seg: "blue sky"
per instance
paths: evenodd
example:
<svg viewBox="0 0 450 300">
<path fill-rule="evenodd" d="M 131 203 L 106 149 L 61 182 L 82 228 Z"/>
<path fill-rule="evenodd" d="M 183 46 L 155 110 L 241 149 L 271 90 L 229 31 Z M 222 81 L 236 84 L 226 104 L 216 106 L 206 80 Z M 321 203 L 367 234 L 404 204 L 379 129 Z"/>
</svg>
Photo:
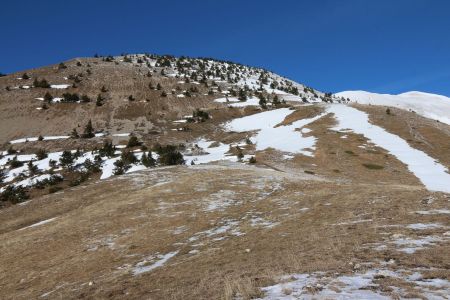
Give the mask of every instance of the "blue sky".
<svg viewBox="0 0 450 300">
<path fill-rule="evenodd" d="M 278 1 L 229 0 L 115 1 L 50 1 L 7 0 L 2 2 L 0 13 L 2 44 L 0 48 L 0 72 L 9 73 L 58 62 L 75 57 L 91 56 L 95 54 L 148 53 L 214 57 L 265 68 L 323 91 L 334 92 L 357 89 L 386 93 L 397 93 L 414 90 L 450 95 L 450 0 L 407 0 L 383 1 L 356 0 Z"/>
</svg>

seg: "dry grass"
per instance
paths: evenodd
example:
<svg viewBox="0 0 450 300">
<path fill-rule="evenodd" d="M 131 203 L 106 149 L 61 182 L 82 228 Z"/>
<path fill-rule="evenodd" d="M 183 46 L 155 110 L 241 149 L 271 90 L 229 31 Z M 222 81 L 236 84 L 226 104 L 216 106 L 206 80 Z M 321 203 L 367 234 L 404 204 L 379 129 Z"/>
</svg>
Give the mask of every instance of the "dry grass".
<svg viewBox="0 0 450 300">
<path fill-rule="evenodd" d="M 116 178 L 71 189 L 64 193 L 46 196 L 25 205 L 8 208 L 0 215 L 1 248 L 0 265 L 5 267 L 0 269 L 3 295 L 7 298 L 36 298 L 64 283 L 57 291 L 66 297 L 116 298 L 197 299 L 229 298 L 240 294 L 245 299 L 261 296 L 259 287 L 270 285 L 278 275 L 320 271 L 346 273 L 353 270 L 349 263 L 376 263 L 395 258 L 397 268 L 438 267 L 441 271 L 433 276 L 448 277 L 449 271 L 441 268 L 450 263 L 442 253 L 448 250 L 448 244 L 440 244 L 438 248 L 428 248 L 411 255 L 399 252 L 390 243 L 385 251 L 376 251 L 372 245 L 384 243 L 385 235 L 402 234 L 413 237 L 417 233 L 402 227 L 383 227 L 389 225 L 417 223 L 419 221 L 413 211 L 443 207 L 448 202 L 444 194 L 434 193 L 435 202 L 425 205 L 421 200 L 431 194 L 424 190 L 385 184 L 348 184 L 319 181 L 308 181 L 287 173 L 237 165 L 223 166 L 174 167 Z M 162 267 L 137 276 L 131 275 L 131 268 L 150 255 L 169 253 L 176 250 L 180 252 Z M 229 206 L 212 210 L 207 209 L 214 200 L 214 193 L 219 193 L 221 199 L 231 201 Z M 198 233 L 219 228 L 231 220 L 237 222 L 224 233 L 209 236 Z M 53 217 L 58 217 L 53 222 L 31 229 L 16 231 L 22 227 Z M 420 222 L 436 222 L 448 224 L 444 216 L 420 216 Z M 269 227 L 263 223 L 253 224 L 255 217 L 277 225 Z M 433 229 L 427 234 L 442 234 L 442 229 Z M 233 228 L 245 235 L 232 235 Z M 183 226 L 184 230 L 177 234 L 173 231 Z M 372 220 L 364 223 L 351 223 L 360 220 Z M 92 287 L 84 284 L 91 281 L 96 282 Z M 233 191 L 223 195 L 224 190 Z"/>
</svg>

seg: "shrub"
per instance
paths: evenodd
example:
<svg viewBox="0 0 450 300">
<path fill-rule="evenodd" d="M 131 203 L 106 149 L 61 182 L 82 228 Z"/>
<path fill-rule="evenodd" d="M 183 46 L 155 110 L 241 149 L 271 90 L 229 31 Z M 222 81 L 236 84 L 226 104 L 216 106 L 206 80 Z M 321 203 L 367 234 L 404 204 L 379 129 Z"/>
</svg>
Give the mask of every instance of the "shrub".
<svg viewBox="0 0 450 300">
<path fill-rule="evenodd" d="M 12 160 L 10 160 L 8 164 L 9 164 L 10 168 L 13 169 L 21 167 L 25 164 L 24 163 L 18 160 L 16 155 Z"/>
<path fill-rule="evenodd" d="M 41 135 L 38 136 L 38 141 L 43 141 L 44 139 L 45 138 Z"/>
<path fill-rule="evenodd" d="M 102 86 L 101 91 L 102 93 L 106 93 L 107 91 L 106 87 L 104 86 Z"/>
<path fill-rule="evenodd" d="M 390 108 L 387 108 L 386 110 L 386 114 L 389 115 L 391 115 L 391 111 Z"/>
<path fill-rule="evenodd" d="M 32 163 L 34 162 L 30 161 L 29 161 L 27 165 L 28 166 L 28 170 L 30 175 L 34 175 L 39 172 L 39 170 L 37 166 Z"/>
<path fill-rule="evenodd" d="M 7 151 L 7 154 L 10 155 L 17 153 L 18 152 L 14 149 L 12 148 L 14 147 L 10 146 Z"/>
<path fill-rule="evenodd" d="M 77 178 L 72 180 L 73 181 L 69 182 L 69 186 L 71 186 L 71 187 L 80 185 L 81 183 L 87 181 L 89 177 L 89 172 L 76 172 L 77 176 Z"/>
<path fill-rule="evenodd" d="M 55 193 L 62 190 L 64 188 L 57 186 L 53 186 L 49 188 L 49 194 Z"/>
<path fill-rule="evenodd" d="M 34 88 L 35 87 L 44 88 L 50 88 L 50 84 L 48 83 L 46 79 L 38 80 L 38 78 L 36 78 L 33 83 Z"/>
<path fill-rule="evenodd" d="M 209 119 L 210 117 L 208 113 L 199 109 L 198 109 L 194 111 L 193 112 L 193 119 L 198 122 L 203 122 Z"/>
<path fill-rule="evenodd" d="M 376 164 L 368 163 L 363 163 L 363 167 L 364 166 L 369 169 L 373 170 L 377 170 L 382 169 L 385 167 Z"/>
<path fill-rule="evenodd" d="M 164 165 L 178 165 L 183 164 L 186 162 L 185 161 L 182 154 L 178 151 L 176 146 L 171 145 L 168 145 L 164 146 L 160 146 L 156 148 L 156 151 L 159 155 L 158 160 L 159 164 Z"/>
<path fill-rule="evenodd" d="M 130 137 L 127 144 L 127 148 L 131 148 L 133 147 L 140 146 L 141 144 L 141 143 L 136 136 L 130 136 Z"/>
<path fill-rule="evenodd" d="M 103 104 L 103 100 L 104 100 L 101 95 L 102 94 L 98 94 L 96 101 L 96 106 L 102 106 Z"/>
<path fill-rule="evenodd" d="M 62 61 L 58 66 L 58 68 L 59 70 L 64 69 L 68 68 L 67 67 Z"/>
<path fill-rule="evenodd" d="M 55 168 L 57 164 L 57 161 L 52 159 L 49 160 L 49 165 L 51 168 Z"/>
<path fill-rule="evenodd" d="M 35 154 L 36 154 L 37 160 L 41 160 L 47 158 L 47 156 L 48 156 L 46 151 L 43 149 L 38 149 Z"/>
<path fill-rule="evenodd" d="M 91 102 L 91 101 L 90 97 L 86 95 L 82 95 L 81 97 L 81 101 L 82 103 L 86 103 Z"/>
<path fill-rule="evenodd" d="M 62 95 L 63 97 L 62 101 L 65 102 L 72 102 L 70 103 L 78 102 L 80 99 L 79 95 L 76 93 L 70 94 L 72 93 L 65 93 Z"/>
<path fill-rule="evenodd" d="M 29 198 L 29 194 L 28 196 L 26 189 L 21 186 L 16 187 L 12 185 L 8 185 L 5 189 L 0 195 L 0 200 L 3 201 L 8 201 L 15 204 L 18 203 L 22 202 Z"/>
<path fill-rule="evenodd" d="M 24 73 L 21 78 L 24 80 L 30 79 L 30 76 L 26 73 Z"/>
<path fill-rule="evenodd" d="M 132 96 L 134 95 L 129 95 L 128 98 L 129 101 L 133 101 L 136 99 Z"/>
<path fill-rule="evenodd" d="M 256 163 L 256 159 L 253 155 L 251 158 L 250 156 L 249 163 L 252 164 Z"/>
<path fill-rule="evenodd" d="M 192 93 L 191 95 L 190 91 L 185 91 L 184 94 L 186 97 L 192 97 Z"/>
</svg>

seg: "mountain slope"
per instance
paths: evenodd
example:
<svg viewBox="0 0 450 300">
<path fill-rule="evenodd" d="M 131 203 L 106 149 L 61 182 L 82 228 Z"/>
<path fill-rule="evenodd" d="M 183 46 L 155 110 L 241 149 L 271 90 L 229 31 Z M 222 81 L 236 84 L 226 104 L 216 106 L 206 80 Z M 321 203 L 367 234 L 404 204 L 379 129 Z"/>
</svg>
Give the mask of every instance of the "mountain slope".
<svg viewBox="0 0 450 300">
<path fill-rule="evenodd" d="M 262 69 L 216 60 L 147 55 L 122 56 L 75 59 L 61 64 L 27 71 L 27 75 L 13 74 L 0 78 L 0 283 L 3 299 L 244 299 L 340 298 L 351 299 L 445 299 L 450 292 L 450 256 L 449 228 L 450 167 L 450 125 L 400 107 L 390 107 L 350 102 L 334 95 L 325 94 Z M 425 97 L 428 101 L 403 101 L 405 105 L 413 103 L 421 112 L 438 111 L 431 102 L 441 103 L 439 99 Z"/>
<path fill-rule="evenodd" d="M 263 69 L 245 66 L 240 64 L 204 58 L 193 58 L 140 54 L 130 55 L 75 59 L 54 65 L 11 74 L 0 78 L 0 97 L 1 101 L 0 120 L 0 144 L 13 139 L 41 134 L 46 135 L 66 135 L 75 127 L 82 126 L 91 118 L 96 130 L 111 131 L 139 129 L 142 135 L 149 129 L 161 132 L 167 129 L 166 125 L 167 121 L 178 120 L 198 108 L 207 109 L 226 107 L 227 103 L 214 102 L 214 100 L 228 98 L 231 103 L 239 98 L 244 102 L 246 98 L 252 103 L 258 105 L 258 95 L 262 94 L 270 106 L 276 95 L 278 101 L 311 102 L 319 102 L 327 100 L 323 93 L 295 82 Z M 42 81 L 44 78 L 49 84 L 48 88 L 35 86 L 35 80 Z"/>
<path fill-rule="evenodd" d="M 432 119 L 439 120 L 439 121 L 450 125 L 450 98 L 444 96 L 433 94 L 414 91 L 403 93 L 398 95 L 382 94 L 372 93 L 364 91 L 343 91 L 345 92 L 336 93 L 335 96 L 344 98 L 357 103 L 364 104 L 391 106 L 407 110 L 413 111 L 425 117 Z"/>
</svg>

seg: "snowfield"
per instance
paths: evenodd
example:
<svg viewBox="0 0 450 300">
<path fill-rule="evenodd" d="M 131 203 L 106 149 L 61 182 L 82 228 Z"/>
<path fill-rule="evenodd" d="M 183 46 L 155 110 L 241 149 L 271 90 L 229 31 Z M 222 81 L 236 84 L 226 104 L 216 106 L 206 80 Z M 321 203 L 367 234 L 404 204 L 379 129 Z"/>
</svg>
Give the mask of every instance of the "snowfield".
<svg viewBox="0 0 450 300">
<path fill-rule="evenodd" d="M 252 131 L 258 131 L 255 136 L 250 139 L 256 146 L 256 150 L 259 151 L 271 148 L 286 152 L 295 153 L 299 153 L 312 157 L 316 139 L 314 136 L 304 136 L 310 131 L 306 130 L 300 132 L 295 129 L 300 129 L 325 115 L 324 114 L 308 119 L 304 119 L 293 122 L 291 125 L 275 126 L 284 121 L 285 118 L 290 115 L 293 111 L 288 108 L 282 108 L 251 115 L 233 120 L 224 126 L 229 131 L 243 132 Z"/>
<path fill-rule="evenodd" d="M 395 107 L 416 112 L 418 114 L 427 118 L 433 119 L 450 125 L 450 98 L 444 96 L 421 92 L 413 91 L 397 95 L 383 94 L 372 93 L 364 91 L 345 91 L 335 94 L 335 95 L 339 97 L 349 98 L 352 102 L 356 102 L 362 104 L 367 104 L 387 106 Z"/>
<path fill-rule="evenodd" d="M 213 101 L 215 102 L 227 104 L 232 107 L 238 107 L 255 106 L 259 106 L 259 99 L 255 97 L 250 98 L 245 101 L 240 101 L 238 98 L 232 97 L 228 98 L 220 98 Z"/>
<path fill-rule="evenodd" d="M 333 129 L 338 131 L 350 129 L 358 134 L 362 134 L 375 144 L 387 150 L 398 159 L 407 165 L 408 169 L 431 191 L 438 191 L 450 193 L 450 175 L 445 167 L 423 152 L 413 148 L 404 140 L 396 135 L 389 133 L 382 128 L 374 125 L 369 122 L 367 114 L 349 106 L 341 104 L 328 105 L 327 112 L 333 113 L 339 125 Z"/>
</svg>

